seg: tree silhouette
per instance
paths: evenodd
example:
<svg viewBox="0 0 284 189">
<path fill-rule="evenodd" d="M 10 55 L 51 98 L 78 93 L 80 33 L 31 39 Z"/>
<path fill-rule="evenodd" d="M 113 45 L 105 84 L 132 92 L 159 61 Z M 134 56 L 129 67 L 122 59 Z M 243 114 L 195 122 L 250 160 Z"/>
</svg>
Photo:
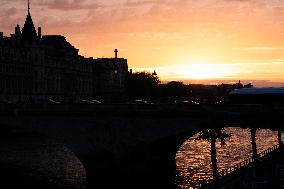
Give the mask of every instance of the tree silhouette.
<svg viewBox="0 0 284 189">
<path fill-rule="evenodd" d="M 284 120 L 281 119 L 283 119 L 281 115 L 273 115 L 275 116 L 271 118 L 272 122 L 273 125 L 270 128 L 271 131 L 277 131 L 277 133 L 278 139 L 277 137 L 279 148 L 282 148 L 283 146 L 282 137 L 282 133 L 283 129 L 279 123 L 280 123 Z"/>
<path fill-rule="evenodd" d="M 223 146 L 225 145 L 225 141 L 230 135 L 226 133 L 225 134 L 224 128 L 212 128 L 210 129 L 205 129 L 200 132 L 198 137 L 199 139 L 206 140 L 210 142 L 211 152 L 212 173 L 213 174 L 214 188 L 217 189 L 219 186 L 219 176 L 217 162 L 217 157 L 216 142 L 219 138 L 221 146 Z"/>
<path fill-rule="evenodd" d="M 248 126 L 245 128 L 248 128 L 250 130 L 251 142 L 252 156 L 254 163 L 252 166 L 252 176 L 254 179 L 258 178 L 259 174 L 258 174 L 257 170 L 259 166 L 259 156 L 257 150 L 256 138 L 257 130 L 261 129 L 253 125 L 259 125 L 262 123 L 258 121 L 256 122 L 251 122 L 253 121 L 249 120 L 249 117 L 246 117 L 246 123 L 244 123 Z M 252 119 L 251 117 L 250 119 Z"/>
<path fill-rule="evenodd" d="M 253 156 L 253 160 L 256 162 L 259 160 L 257 150 L 256 140 L 256 136 L 257 128 L 253 127 L 250 128 L 251 138 L 251 144 Z"/>
<path fill-rule="evenodd" d="M 171 97 L 188 97 L 190 93 L 190 92 L 185 85 L 181 82 L 177 81 L 172 81 L 166 84 L 160 85 L 160 91 L 161 95 Z"/>
<path fill-rule="evenodd" d="M 270 119 L 272 123 L 273 124 L 271 128 L 272 128 L 271 130 L 277 131 L 278 139 L 279 148 L 282 148 L 283 147 L 282 136 L 283 127 L 278 123 L 282 123 L 283 122 L 283 118 L 281 117 L 283 117 L 279 111 L 271 111 L 269 114 Z"/>
<path fill-rule="evenodd" d="M 257 161 L 259 160 L 257 150 L 256 137 L 257 129 L 258 131 L 263 123 L 264 122 L 259 119 L 261 118 L 259 118 L 254 115 L 247 114 L 243 114 L 242 123 L 242 128 L 246 128 L 249 129 L 251 138 L 251 145 L 252 153 L 252 157 L 255 162 L 259 162 Z M 257 125 L 260 127 L 255 127 L 255 125 Z"/>
<path fill-rule="evenodd" d="M 147 72 L 137 72 L 135 73 L 129 73 L 127 77 L 126 96 L 127 94 L 128 99 L 141 99 L 151 101 L 155 100 L 157 98 L 158 86 L 160 82 L 158 76 L 154 74 Z"/>
</svg>

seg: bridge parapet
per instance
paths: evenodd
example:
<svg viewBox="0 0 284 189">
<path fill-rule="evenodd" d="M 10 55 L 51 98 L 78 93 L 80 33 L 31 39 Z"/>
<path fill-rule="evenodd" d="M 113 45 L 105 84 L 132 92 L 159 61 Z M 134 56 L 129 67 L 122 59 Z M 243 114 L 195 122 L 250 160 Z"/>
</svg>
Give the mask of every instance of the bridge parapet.
<svg viewBox="0 0 284 189">
<path fill-rule="evenodd" d="M 235 181 L 240 177 L 241 170 L 242 170 L 250 166 L 252 166 L 256 163 L 258 163 L 253 158 L 249 158 L 245 160 L 226 169 L 222 170 L 220 174 L 219 187 L 225 189 L 227 185 L 231 184 Z M 272 156 L 277 152 L 279 151 L 279 145 L 276 145 L 266 150 L 259 153 L 258 156 L 258 162 L 259 162 L 263 161 Z M 212 178 L 212 176 L 209 182 L 202 185 L 202 189 L 209 189 L 214 188 L 214 184 Z"/>
</svg>

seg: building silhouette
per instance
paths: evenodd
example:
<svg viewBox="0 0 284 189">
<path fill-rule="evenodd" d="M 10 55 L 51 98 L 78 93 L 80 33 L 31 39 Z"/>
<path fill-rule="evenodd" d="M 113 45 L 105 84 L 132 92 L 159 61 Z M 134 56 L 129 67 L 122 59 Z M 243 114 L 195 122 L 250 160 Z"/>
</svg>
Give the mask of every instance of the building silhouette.
<svg viewBox="0 0 284 189">
<path fill-rule="evenodd" d="M 42 30 L 40 26 L 36 31 L 30 12 L 30 8 L 28 4 L 28 13 L 22 30 L 18 24 L 15 28 L 15 32 L 8 37 L 4 36 L 3 32 L 0 32 L 0 101 L 24 102 L 33 101 L 37 101 L 45 99 L 51 99 L 66 102 L 79 102 L 84 99 L 99 99 L 107 101 L 117 101 L 123 99 L 125 87 L 125 81 L 128 71 L 127 59 L 117 57 L 118 50 L 115 48 L 115 58 L 101 58 L 99 59 L 87 58 L 78 54 L 79 50 L 70 44 L 63 35 L 42 35 Z"/>
</svg>

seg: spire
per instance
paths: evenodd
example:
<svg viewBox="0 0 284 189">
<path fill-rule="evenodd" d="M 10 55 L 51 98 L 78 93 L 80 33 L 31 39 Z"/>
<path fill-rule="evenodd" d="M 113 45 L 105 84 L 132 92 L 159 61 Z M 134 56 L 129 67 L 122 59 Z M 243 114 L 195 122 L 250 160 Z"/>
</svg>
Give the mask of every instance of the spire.
<svg viewBox="0 0 284 189">
<path fill-rule="evenodd" d="M 35 28 L 34 25 L 32 18 L 30 14 L 30 0 L 28 0 L 28 14 L 26 18 L 24 26 L 22 30 L 22 34 L 23 40 L 28 41 L 33 41 L 37 39 L 37 33 Z"/>
</svg>

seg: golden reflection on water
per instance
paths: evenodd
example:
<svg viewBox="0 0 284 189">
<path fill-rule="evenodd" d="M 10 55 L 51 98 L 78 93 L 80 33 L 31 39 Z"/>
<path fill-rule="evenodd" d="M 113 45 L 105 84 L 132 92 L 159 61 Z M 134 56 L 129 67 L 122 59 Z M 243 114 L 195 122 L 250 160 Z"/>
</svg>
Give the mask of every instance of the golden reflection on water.
<svg viewBox="0 0 284 189">
<path fill-rule="evenodd" d="M 184 189 L 199 189 L 202 183 L 210 181 L 212 178 L 210 150 L 210 142 L 198 139 L 197 140 L 198 135 L 196 134 L 188 140 L 182 145 L 177 153 L 176 158 L 177 170 L 177 176 L 176 181 L 179 188 Z M 235 128 L 229 127 L 224 130 L 232 136 L 226 140 L 226 146 L 221 147 L 219 140 L 216 145 L 217 151 L 217 156 L 218 166 L 219 172 L 226 169 L 251 157 L 252 157 L 251 140 L 250 129 Z M 277 132 L 264 129 L 260 129 L 262 130 L 257 130 L 256 139 L 258 153 L 263 151 L 275 145 L 278 143 L 277 136 Z"/>
</svg>

